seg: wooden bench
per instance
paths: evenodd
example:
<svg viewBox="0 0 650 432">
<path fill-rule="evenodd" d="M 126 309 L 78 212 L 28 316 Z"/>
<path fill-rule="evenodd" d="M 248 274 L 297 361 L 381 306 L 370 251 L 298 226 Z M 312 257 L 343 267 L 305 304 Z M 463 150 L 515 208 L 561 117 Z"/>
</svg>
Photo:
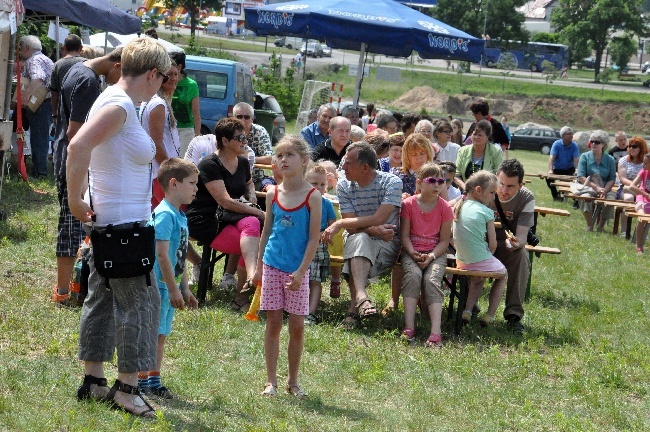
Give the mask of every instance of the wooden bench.
<svg viewBox="0 0 650 432">
<path fill-rule="evenodd" d="M 624 211 L 629 209 L 634 210 L 634 203 L 630 201 L 617 200 L 615 203 L 611 200 L 598 199 L 595 200 L 596 204 L 601 204 L 610 206 L 614 208 L 613 235 L 617 235 L 618 231 L 619 223 L 621 215 Z"/>
<path fill-rule="evenodd" d="M 618 79 L 621 81 L 639 81 L 638 76 L 634 74 L 628 73 L 621 73 L 618 75 Z"/>
<path fill-rule="evenodd" d="M 632 223 L 632 218 L 638 218 L 638 220 L 647 224 L 650 223 L 650 214 L 638 213 L 635 211 L 635 207 L 633 207 L 624 210 L 626 217 L 627 215 L 626 235 L 626 239 L 629 240 L 631 239 Z M 646 226 L 646 232 L 648 230 L 648 226 Z M 642 235 L 647 235 L 645 231 Z"/>
</svg>

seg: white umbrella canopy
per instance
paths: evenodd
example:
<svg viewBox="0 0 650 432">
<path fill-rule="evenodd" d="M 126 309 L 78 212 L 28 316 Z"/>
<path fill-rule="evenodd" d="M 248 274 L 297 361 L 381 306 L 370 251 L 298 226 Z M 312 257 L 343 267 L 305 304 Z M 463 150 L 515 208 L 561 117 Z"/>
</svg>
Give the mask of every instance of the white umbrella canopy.
<svg viewBox="0 0 650 432">
<path fill-rule="evenodd" d="M 89 37 L 91 46 L 101 48 L 105 48 L 105 52 L 110 51 L 118 46 L 127 44 L 129 42 L 139 37 L 148 37 L 143 35 L 139 36 L 136 34 L 122 35 L 110 32 L 104 32 L 100 33 L 94 34 Z M 173 44 L 162 39 L 157 39 L 165 48 L 169 53 L 174 52 L 184 52 L 183 49 Z"/>
</svg>

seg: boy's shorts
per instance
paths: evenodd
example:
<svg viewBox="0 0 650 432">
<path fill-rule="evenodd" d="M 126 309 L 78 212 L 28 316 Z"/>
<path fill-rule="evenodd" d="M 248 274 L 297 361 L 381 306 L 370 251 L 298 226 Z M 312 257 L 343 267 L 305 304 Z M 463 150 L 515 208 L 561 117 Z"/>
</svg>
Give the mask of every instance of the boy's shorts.
<svg viewBox="0 0 650 432">
<path fill-rule="evenodd" d="M 263 263 L 262 286 L 262 290 L 260 304 L 260 310 L 279 310 L 283 309 L 290 314 L 306 316 L 309 312 L 309 271 L 306 272 L 301 282 L 299 290 L 295 291 L 289 290 L 285 288 L 285 284 L 290 281 L 290 274 Z"/>
<path fill-rule="evenodd" d="M 161 335 L 169 336 L 171 332 L 172 326 L 173 321 L 175 313 L 175 308 L 171 306 L 169 292 L 167 288 L 159 289 L 161 299 L 160 316 L 160 321 L 158 330 L 158 334 Z"/>
<path fill-rule="evenodd" d="M 327 245 L 321 242 L 319 244 L 314 258 L 310 264 L 309 271 L 309 280 L 319 282 L 325 282 L 329 276 L 330 270 L 330 256 Z"/>
</svg>

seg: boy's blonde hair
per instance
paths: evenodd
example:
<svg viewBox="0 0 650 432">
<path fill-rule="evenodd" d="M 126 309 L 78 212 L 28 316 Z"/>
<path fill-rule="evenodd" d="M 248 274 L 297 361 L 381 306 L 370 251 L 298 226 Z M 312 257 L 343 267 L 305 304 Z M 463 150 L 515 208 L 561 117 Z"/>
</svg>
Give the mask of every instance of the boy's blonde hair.
<svg viewBox="0 0 650 432">
<path fill-rule="evenodd" d="M 319 161 L 318 159 L 318 165 L 319 164 L 325 168 L 328 173 L 338 174 L 337 173 L 337 167 L 335 163 L 333 161 L 324 159 L 320 159 Z"/>
<path fill-rule="evenodd" d="M 160 165 L 157 176 L 157 179 L 161 186 L 164 192 L 168 191 L 170 179 L 174 178 L 181 183 L 188 177 L 193 174 L 198 174 L 199 171 L 196 165 L 189 161 L 179 158 L 171 158 L 166 160 Z"/>
<path fill-rule="evenodd" d="M 310 162 L 307 167 L 305 175 L 310 175 L 308 174 L 314 173 L 326 176 L 328 172 L 327 171 L 325 167 L 319 162 Z"/>
<path fill-rule="evenodd" d="M 421 149 L 425 150 L 427 154 L 427 162 L 433 162 L 433 149 L 431 143 L 427 137 L 419 133 L 414 133 L 408 136 L 402 148 L 402 172 L 408 173 L 411 168 L 411 165 L 408 157 L 408 153 L 414 151 Z"/>
<path fill-rule="evenodd" d="M 488 171 L 485 170 L 481 170 L 474 173 L 470 176 L 465 184 L 465 193 L 458 202 L 454 205 L 454 215 L 456 222 L 460 214 L 461 209 L 463 205 L 466 200 L 466 195 L 472 192 L 478 187 L 485 189 L 489 187 L 492 183 L 496 183 L 497 179 L 496 175 Z"/>
</svg>

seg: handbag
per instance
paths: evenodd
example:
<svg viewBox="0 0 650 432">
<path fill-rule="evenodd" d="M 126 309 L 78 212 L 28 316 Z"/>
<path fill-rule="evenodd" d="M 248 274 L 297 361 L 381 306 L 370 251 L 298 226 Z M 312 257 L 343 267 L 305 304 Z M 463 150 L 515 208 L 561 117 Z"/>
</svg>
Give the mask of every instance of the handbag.
<svg viewBox="0 0 650 432">
<path fill-rule="evenodd" d="M 218 206 L 216 213 L 216 215 L 218 226 L 217 233 L 221 232 L 227 225 L 233 225 L 241 220 L 246 217 L 252 216 L 254 215 L 234 212 L 229 210 L 224 209 L 222 206 Z M 260 206 L 252 203 L 244 199 L 236 199 L 236 201 L 246 204 L 251 207 L 253 207 L 261 210 Z"/>
<path fill-rule="evenodd" d="M 591 187 L 586 185 L 590 180 L 596 182 L 598 180 L 593 176 L 588 176 L 583 185 L 577 179 L 570 183 L 570 189 L 572 194 L 577 196 L 588 195 L 594 197 L 598 197 L 598 192 Z M 600 179 L 599 175 L 597 179 Z"/>
<path fill-rule="evenodd" d="M 118 279 L 145 276 L 147 286 L 151 286 L 150 274 L 153 269 L 156 254 L 155 247 L 155 226 L 142 226 L 141 222 L 136 221 L 131 224 L 124 224 L 117 226 L 110 224 L 102 228 L 91 227 L 91 232 L 90 236 L 95 267 L 99 275 L 105 278 L 106 289 L 110 289 L 109 279 L 113 278 Z M 89 180 L 89 197 L 91 210 L 93 208 Z"/>
</svg>

